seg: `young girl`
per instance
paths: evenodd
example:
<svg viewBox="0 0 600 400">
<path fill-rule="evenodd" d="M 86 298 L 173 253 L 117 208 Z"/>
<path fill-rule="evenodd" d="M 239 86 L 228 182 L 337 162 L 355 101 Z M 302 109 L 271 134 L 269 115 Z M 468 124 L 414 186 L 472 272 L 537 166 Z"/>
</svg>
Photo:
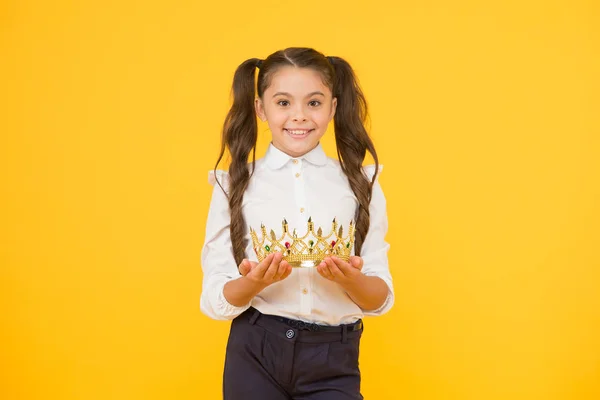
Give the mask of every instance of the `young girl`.
<svg viewBox="0 0 600 400">
<path fill-rule="evenodd" d="M 212 170 L 209 179 L 214 187 L 206 228 L 206 240 L 202 250 L 203 286 L 200 304 L 202 312 L 214 319 L 233 319 L 226 354 L 223 387 L 225 400 L 268 400 L 291 399 L 318 400 L 361 399 L 358 360 L 363 315 L 381 315 L 391 308 L 394 300 L 392 281 L 388 266 L 387 222 L 385 198 L 377 179 L 379 168 L 376 152 L 364 126 L 367 111 L 365 99 L 349 64 L 339 57 L 328 57 L 310 48 L 290 48 L 273 53 L 264 60 L 248 59 L 236 69 L 233 84 L 233 104 L 225 120 L 218 165 L 227 149 L 232 156 L 228 172 Z M 290 255 L 305 232 L 316 232 L 317 245 L 332 237 L 331 249 L 318 249 L 313 240 L 302 241 L 303 255 L 317 264 L 307 268 L 292 268 Z M 257 117 L 268 123 L 273 138 L 263 159 L 255 160 L 257 136 Z M 326 156 L 319 142 L 333 118 L 338 160 Z M 373 156 L 376 165 L 362 167 L 367 150 Z M 264 246 L 260 234 L 272 229 L 270 245 Z M 287 233 L 295 245 L 275 240 Z M 326 252 L 322 261 L 313 257 L 314 252 Z M 354 236 L 344 240 L 344 233 L 354 230 Z M 344 252 L 352 249 L 355 255 L 343 258 Z M 258 75 L 255 95 L 255 73 L 258 68 Z"/>
</svg>

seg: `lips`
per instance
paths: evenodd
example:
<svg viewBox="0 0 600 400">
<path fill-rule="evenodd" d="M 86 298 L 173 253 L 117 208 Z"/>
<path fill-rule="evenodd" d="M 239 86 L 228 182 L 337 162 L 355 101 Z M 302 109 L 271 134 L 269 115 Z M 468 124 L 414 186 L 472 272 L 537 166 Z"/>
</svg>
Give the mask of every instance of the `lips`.
<svg viewBox="0 0 600 400">
<path fill-rule="evenodd" d="M 299 137 L 305 136 L 307 135 L 315 129 L 284 129 L 284 131 L 285 131 L 292 136 Z"/>
</svg>

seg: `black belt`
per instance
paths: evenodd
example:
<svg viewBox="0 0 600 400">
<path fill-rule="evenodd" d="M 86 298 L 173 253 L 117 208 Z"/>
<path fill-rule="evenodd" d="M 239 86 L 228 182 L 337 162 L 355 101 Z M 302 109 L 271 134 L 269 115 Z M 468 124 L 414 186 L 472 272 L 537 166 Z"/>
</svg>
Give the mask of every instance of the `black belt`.
<svg viewBox="0 0 600 400">
<path fill-rule="evenodd" d="M 348 332 L 360 331 L 363 327 L 362 320 L 359 320 L 355 323 L 336 326 L 327 326 L 296 320 L 274 315 L 262 314 L 262 317 L 264 317 L 282 322 L 293 328 L 300 330 L 307 330 L 315 332 L 325 332 L 340 333 L 345 329 L 347 333 Z"/>
</svg>

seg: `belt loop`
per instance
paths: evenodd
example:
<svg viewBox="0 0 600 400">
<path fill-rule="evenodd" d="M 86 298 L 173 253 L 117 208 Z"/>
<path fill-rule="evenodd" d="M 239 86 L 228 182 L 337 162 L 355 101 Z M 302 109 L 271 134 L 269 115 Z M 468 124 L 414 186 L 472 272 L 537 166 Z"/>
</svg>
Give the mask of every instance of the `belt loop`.
<svg viewBox="0 0 600 400">
<path fill-rule="evenodd" d="M 345 325 L 342 325 L 342 343 L 347 343 L 347 325 L 343 324 Z"/>
<path fill-rule="evenodd" d="M 250 325 L 254 325 L 257 319 L 258 319 L 261 314 L 258 310 L 254 310 L 254 314 L 251 317 L 249 321 L 249 323 Z"/>
</svg>

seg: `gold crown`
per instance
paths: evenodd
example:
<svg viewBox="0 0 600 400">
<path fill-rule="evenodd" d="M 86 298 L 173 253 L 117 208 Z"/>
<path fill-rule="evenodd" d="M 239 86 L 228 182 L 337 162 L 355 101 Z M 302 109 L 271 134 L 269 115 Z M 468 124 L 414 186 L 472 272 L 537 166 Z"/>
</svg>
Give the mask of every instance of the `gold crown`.
<svg viewBox="0 0 600 400">
<path fill-rule="evenodd" d="M 253 247 L 259 262 L 266 258 L 270 253 L 281 252 L 284 259 L 293 267 L 316 267 L 325 257 L 333 255 L 346 261 L 350 258 L 354 242 L 354 236 L 355 226 L 350 221 L 348 236 L 344 238 L 342 225 L 338 227 L 335 217 L 332 223 L 332 231 L 325 237 L 320 226 L 315 234 L 314 229 L 314 224 L 310 217 L 307 224 L 307 233 L 299 238 L 295 229 L 290 235 L 287 222 L 284 218 L 282 225 L 282 233 L 279 239 L 272 229 L 268 236 L 266 226 L 261 224 L 261 240 L 257 237 L 257 232 L 250 227 L 250 233 L 253 243 Z"/>
</svg>

